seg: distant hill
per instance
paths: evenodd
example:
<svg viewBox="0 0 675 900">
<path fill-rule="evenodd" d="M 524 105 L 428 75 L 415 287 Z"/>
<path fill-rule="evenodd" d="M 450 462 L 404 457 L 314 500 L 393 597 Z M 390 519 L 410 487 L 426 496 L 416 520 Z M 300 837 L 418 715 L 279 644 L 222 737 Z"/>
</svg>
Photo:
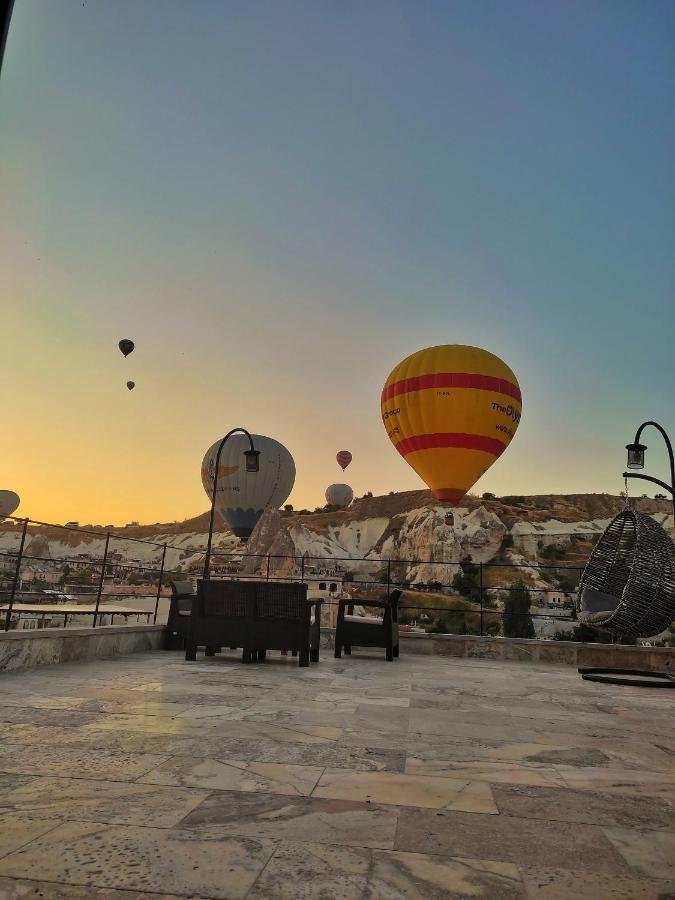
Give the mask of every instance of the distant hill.
<svg viewBox="0 0 675 900">
<path fill-rule="evenodd" d="M 255 553 L 257 558 L 244 561 L 245 570 L 253 574 L 263 571 L 267 555 L 283 558 L 274 562 L 276 575 L 293 574 L 303 557 L 309 562 L 326 558 L 338 560 L 343 571 L 356 570 L 372 573 L 387 559 L 421 561 L 407 564 L 406 581 L 448 583 L 455 563 L 469 555 L 477 562 L 518 560 L 520 564 L 550 561 L 557 552 L 572 565 L 582 565 L 594 541 L 605 528 L 610 518 L 624 506 L 623 498 L 606 494 L 543 495 L 487 499 L 469 495 L 458 510 L 435 501 L 429 491 L 420 490 L 357 498 L 349 509 L 290 512 L 267 510 L 244 549 L 217 517 L 214 547 L 232 558 Z M 161 548 L 137 540 L 171 544 L 166 563 L 171 570 L 197 571 L 201 563 L 208 525 L 208 513 L 180 522 L 110 528 L 112 553 L 117 561 L 130 560 L 154 565 L 161 554 Z M 105 528 L 90 526 L 92 534 L 58 528 L 30 526 L 26 553 L 39 559 L 88 558 L 93 561 L 102 557 Z M 645 498 L 634 501 L 637 508 L 673 529 L 670 502 Z M 0 533 L 0 552 L 16 548 L 15 530 L 5 522 Z"/>
</svg>

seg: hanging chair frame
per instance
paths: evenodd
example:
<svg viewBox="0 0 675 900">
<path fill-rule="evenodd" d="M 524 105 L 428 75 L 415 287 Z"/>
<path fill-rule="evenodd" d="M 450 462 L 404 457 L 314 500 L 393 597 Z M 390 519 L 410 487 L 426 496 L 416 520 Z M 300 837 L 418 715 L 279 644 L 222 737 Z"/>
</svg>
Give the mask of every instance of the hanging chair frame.
<svg viewBox="0 0 675 900">
<path fill-rule="evenodd" d="M 675 618 L 675 545 L 663 528 L 650 516 L 639 513 L 628 506 L 614 517 L 594 548 L 580 580 L 577 598 L 577 608 L 581 622 L 617 635 L 639 637 L 650 637 L 667 629 Z M 619 603 L 615 609 L 600 613 L 585 614 L 581 608 L 581 598 L 586 588 L 618 597 Z"/>
</svg>

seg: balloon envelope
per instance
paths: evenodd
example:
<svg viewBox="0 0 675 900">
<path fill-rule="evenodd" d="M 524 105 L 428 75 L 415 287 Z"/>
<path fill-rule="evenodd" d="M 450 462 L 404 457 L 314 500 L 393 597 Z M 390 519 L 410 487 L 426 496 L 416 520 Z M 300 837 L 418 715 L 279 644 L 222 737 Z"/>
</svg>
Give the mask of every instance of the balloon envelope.
<svg viewBox="0 0 675 900">
<path fill-rule="evenodd" d="M 348 485 L 340 483 L 336 483 L 329 486 L 326 490 L 325 497 L 328 504 L 342 507 L 346 507 L 350 505 L 354 496 L 352 488 Z"/>
<path fill-rule="evenodd" d="M 15 492 L 7 490 L 0 490 L 0 519 L 12 515 L 20 504 L 20 498 Z"/>
<path fill-rule="evenodd" d="M 134 389 L 135 386 L 135 382 L 131 381 L 128 381 L 126 384 L 127 387 L 130 391 Z"/>
<path fill-rule="evenodd" d="M 337 453 L 336 458 L 337 462 L 341 467 L 344 472 L 347 466 L 351 463 L 352 459 L 352 455 L 350 451 L 346 450 L 342 450 Z"/>
<path fill-rule="evenodd" d="M 134 342 L 129 339 L 123 339 L 119 341 L 118 347 L 125 357 L 127 357 L 134 350 L 135 346 Z"/>
<path fill-rule="evenodd" d="M 216 500 L 216 507 L 234 534 L 245 542 L 267 507 L 278 508 L 285 502 L 293 487 L 295 479 L 295 464 L 290 452 L 280 443 L 269 437 L 252 434 L 255 449 L 259 451 L 259 472 L 247 472 L 244 452 L 251 447 L 246 435 L 237 433 L 230 437 L 224 448 L 219 461 Z M 220 441 L 216 441 L 207 451 L 202 462 L 202 483 L 210 502 L 212 497 L 215 473 L 215 461 Z"/>
<path fill-rule="evenodd" d="M 425 349 L 411 355 L 394 368 L 386 382 L 381 396 L 381 413 L 386 430 L 394 446 L 431 489 L 437 499 L 457 505 L 468 491 L 508 446 L 519 424 L 522 406 L 520 389 L 514 373 L 501 359 L 486 350 L 464 345 L 443 345 Z"/>
</svg>

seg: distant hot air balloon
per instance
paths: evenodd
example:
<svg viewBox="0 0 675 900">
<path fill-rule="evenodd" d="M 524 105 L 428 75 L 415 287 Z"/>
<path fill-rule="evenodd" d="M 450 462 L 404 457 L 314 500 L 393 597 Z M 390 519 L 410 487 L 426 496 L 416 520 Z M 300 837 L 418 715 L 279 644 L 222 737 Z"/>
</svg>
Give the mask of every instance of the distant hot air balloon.
<svg viewBox="0 0 675 900">
<path fill-rule="evenodd" d="M 242 540 L 246 541 L 266 508 L 279 508 L 289 496 L 295 482 L 295 464 L 289 451 L 280 443 L 269 437 L 253 434 L 252 438 L 256 450 L 260 451 L 258 472 L 246 472 L 244 451 L 249 449 L 250 445 L 246 435 L 237 433 L 228 438 L 220 458 L 217 479 L 216 507 L 234 534 Z M 215 461 L 220 439 L 207 450 L 202 463 L 202 483 L 210 501 L 212 497 L 215 472 Z"/>
<path fill-rule="evenodd" d="M 381 413 L 385 427 L 393 445 L 431 489 L 435 498 L 457 505 L 468 491 L 508 446 L 518 426 L 521 415 L 521 394 L 515 374 L 501 359 L 485 350 L 465 345 L 443 345 L 422 350 L 409 356 L 394 368 L 386 382 L 381 396 Z"/>
<path fill-rule="evenodd" d="M 135 348 L 135 345 L 133 341 L 129 339 L 121 339 L 118 345 L 120 350 L 126 358 Z"/>
<path fill-rule="evenodd" d="M 348 507 L 351 503 L 353 499 L 353 489 L 348 485 L 340 483 L 336 483 L 329 486 L 326 490 L 325 497 L 328 504 L 343 507 Z"/>
<path fill-rule="evenodd" d="M 0 520 L 4 519 L 4 517 L 12 515 L 20 504 L 20 498 L 15 492 L 7 490 L 0 490 Z"/>
<path fill-rule="evenodd" d="M 129 391 L 133 390 L 135 386 L 135 382 L 131 381 L 127 381 L 126 385 Z"/>
<path fill-rule="evenodd" d="M 352 455 L 350 451 L 346 450 L 342 450 L 337 453 L 336 458 L 337 462 L 341 467 L 343 471 L 348 467 L 352 460 Z"/>
</svg>

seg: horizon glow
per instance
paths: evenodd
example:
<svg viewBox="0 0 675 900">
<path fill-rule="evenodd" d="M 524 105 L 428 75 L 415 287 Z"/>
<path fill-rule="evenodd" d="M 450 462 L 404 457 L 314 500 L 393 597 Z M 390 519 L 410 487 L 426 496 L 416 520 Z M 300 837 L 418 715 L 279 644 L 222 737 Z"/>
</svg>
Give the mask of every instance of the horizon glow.
<svg viewBox="0 0 675 900">
<path fill-rule="evenodd" d="M 2 317 L 0 487 L 21 494 L 19 514 L 49 521 L 111 522 L 183 520 L 208 508 L 199 469 L 207 447 L 234 426 L 271 436 L 290 449 L 298 472 L 290 501 L 297 508 L 322 506 L 327 485 L 346 481 L 357 496 L 426 487 L 390 444 L 380 418 L 379 395 L 391 368 L 411 352 L 440 343 L 474 344 L 497 354 L 514 370 L 523 393 L 523 418 L 512 444 L 473 489 L 498 495 L 620 492 L 627 444 L 642 420 L 653 419 L 675 432 L 672 335 L 675 331 L 675 57 L 675 6 L 667 2 L 572 4 L 371 3 L 364 7 L 324 2 L 216 3 L 16 0 L 0 83 L 0 294 Z M 667 470 L 661 437 L 647 430 L 647 472 L 663 478 Z M 137 350 L 125 360 L 116 347 L 120 337 L 133 338 Z M 354 454 L 344 474 L 334 459 L 339 448 Z"/>
</svg>

